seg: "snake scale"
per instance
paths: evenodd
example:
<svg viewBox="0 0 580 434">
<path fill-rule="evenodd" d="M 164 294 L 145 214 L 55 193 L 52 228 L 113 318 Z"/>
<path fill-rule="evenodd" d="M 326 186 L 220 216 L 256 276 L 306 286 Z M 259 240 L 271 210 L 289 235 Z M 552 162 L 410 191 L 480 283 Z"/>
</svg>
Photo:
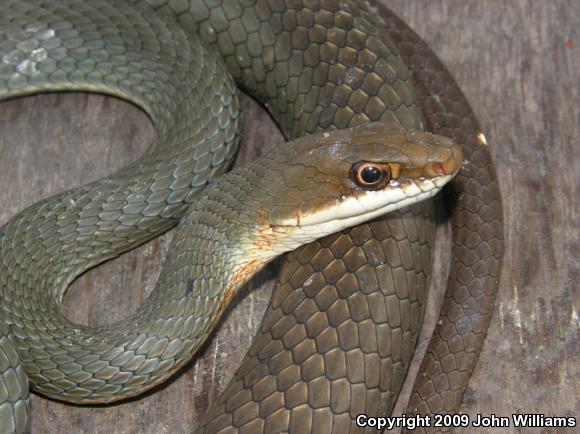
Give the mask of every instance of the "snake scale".
<svg viewBox="0 0 580 434">
<path fill-rule="evenodd" d="M 192 234 L 194 225 L 181 224 L 171 250 L 179 251 L 168 260 L 155 291 L 134 317 L 96 330 L 66 321 L 59 304 L 68 285 L 82 272 L 135 246 L 174 226 L 208 183 L 215 199 L 209 213 L 236 209 L 232 202 L 244 180 L 269 175 L 253 166 L 226 179 L 227 192 L 214 181 L 229 166 L 235 154 L 239 113 L 234 81 L 268 108 L 288 138 L 360 125 L 370 121 L 395 122 L 410 130 L 426 129 L 461 143 L 466 162 L 452 183 L 453 262 L 443 309 L 418 377 L 408 410 L 424 414 L 457 411 L 489 325 L 503 255 L 501 198 L 490 154 L 473 112 L 450 74 L 415 33 L 385 8 L 360 1 L 228 0 L 73 1 L 1 0 L 0 5 L 0 100 L 40 92 L 76 90 L 104 93 L 126 99 L 141 107 L 154 121 L 157 140 L 139 160 L 109 177 L 41 201 L 12 218 L 0 231 L 0 318 L 0 430 L 24 432 L 27 425 L 28 378 L 33 389 L 55 399 L 86 403 L 110 402 L 132 396 L 156 385 L 192 357 L 192 353 L 208 335 L 234 291 L 213 294 L 213 282 L 186 275 L 191 267 L 210 276 L 220 257 L 193 255 L 186 242 L 202 237 L 202 249 L 216 244 L 211 235 Z M 422 319 L 430 270 L 434 204 L 428 200 L 303 246 L 286 257 L 260 331 L 232 382 L 201 422 L 198 432 L 359 432 L 353 420 L 357 414 L 382 415 L 390 412 L 408 367 Z M 250 240 L 257 258 L 227 276 L 243 284 L 261 265 L 260 249 L 278 239 L 261 231 Z M 290 146 L 267 160 L 279 164 L 282 158 L 308 163 Z M 395 131 L 402 148 L 411 149 L 416 138 L 427 147 L 422 132 L 411 136 Z M 285 207 L 297 205 L 292 201 L 256 218 L 285 221 Z M 315 199 L 299 218 L 304 225 L 321 214 Z M 305 174 L 291 170 L 283 176 L 290 185 Z M 277 249 L 282 252 L 300 244 L 293 241 Z M 329 147 L 323 134 L 314 142 Z M 297 148 L 312 151 L 307 140 Z M 355 130 L 373 136 L 373 128 Z M 217 224 L 208 216 L 204 228 Z"/>
</svg>

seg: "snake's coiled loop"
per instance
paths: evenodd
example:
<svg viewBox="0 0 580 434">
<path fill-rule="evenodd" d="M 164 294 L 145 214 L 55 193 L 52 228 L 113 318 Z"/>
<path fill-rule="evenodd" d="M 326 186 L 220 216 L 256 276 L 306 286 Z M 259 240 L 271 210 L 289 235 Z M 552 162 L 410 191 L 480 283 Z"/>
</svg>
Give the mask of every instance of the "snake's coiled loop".
<svg viewBox="0 0 580 434">
<path fill-rule="evenodd" d="M 156 126 L 157 141 L 140 160 L 110 177 L 45 200 L 22 212 L 2 228 L 0 290 L 2 295 L 0 341 L 8 345 L 0 357 L 8 399 L 0 403 L 0 419 L 25 426 L 24 403 L 27 396 L 25 381 L 10 345 L 14 344 L 35 389 L 58 399 L 82 402 L 106 402 L 134 395 L 157 384 L 188 360 L 210 331 L 223 307 L 221 295 L 210 293 L 183 304 L 181 267 L 164 271 L 152 296 L 133 318 L 96 330 L 67 322 L 59 303 L 69 283 L 84 270 L 115 256 L 173 226 L 197 193 L 228 166 L 235 152 L 238 108 L 234 86 L 218 57 L 179 28 L 175 21 L 219 52 L 236 82 L 266 105 L 289 138 L 324 129 L 344 128 L 373 120 L 395 121 L 415 130 L 425 125 L 409 72 L 388 32 L 399 42 L 419 84 L 419 97 L 430 127 L 439 128 L 438 115 L 452 123 L 448 132 L 473 146 L 478 124 L 461 122 L 473 114 L 454 86 L 450 94 L 433 84 L 438 76 L 444 88 L 454 81 L 404 25 L 387 15 L 388 27 L 366 2 L 265 0 L 255 1 L 150 1 L 157 14 L 141 0 L 114 1 L 1 0 L 0 5 L 0 99 L 47 91 L 77 90 L 106 93 L 132 101 L 148 113 Z M 389 413 L 408 367 L 421 321 L 429 276 L 433 227 L 431 202 L 421 205 L 306 246 L 288 259 L 258 338 L 232 384 L 202 424 L 204 431 L 275 432 L 357 432 L 353 419 L 361 412 L 369 415 Z M 481 289 L 492 302 L 501 254 L 501 221 L 491 215 L 501 209 L 488 151 L 479 151 L 483 156 L 472 163 L 485 168 L 481 175 L 469 173 L 462 184 L 478 199 L 478 185 L 485 184 L 486 228 L 479 240 L 470 235 L 479 229 L 468 226 L 457 234 L 455 256 L 465 253 L 462 243 L 479 255 L 472 285 L 464 284 L 462 272 L 458 291 L 479 302 Z M 431 391 L 427 385 L 418 391 L 423 402 L 443 402 L 446 411 L 459 405 L 444 389 Z M 489 307 L 483 307 L 484 317 L 474 322 L 478 338 L 484 335 Z M 461 367 L 463 385 L 452 384 L 461 391 L 475 360 L 471 352 L 469 362 Z M 482 209 L 475 199 L 465 203 L 473 214 Z M 429 101 L 429 91 L 443 99 L 441 106 Z M 462 328 L 457 332 L 469 335 L 474 329 Z M 465 262 L 455 260 L 455 271 Z"/>
<path fill-rule="evenodd" d="M 96 2 L 4 1 L 0 5 L 0 44 L 3 48 L 0 99 L 46 91 L 87 91 L 104 93 L 127 99 L 144 109 L 154 121 L 157 139 L 144 155 L 128 167 L 106 178 L 41 201 L 11 220 L 2 228 L 1 251 L 3 272 L 1 277 L 2 319 L 9 327 L 33 387 L 50 396 L 77 401 L 90 396 L 99 389 L 112 393 L 126 385 L 128 395 L 157 382 L 152 371 L 164 376 L 179 357 L 189 358 L 189 344 L 179 339 L 181 332 L 174 332 L 176 339 L 154 344 L 147 336 L 152 329 L 159 330 L 161 324 L 143 319 L 143 311 L 133 319 L 97 331 L 71 323 L 63 315 L 59 304 L 64 292 L 73 279 L 87 269 L 135 246 L 174 226 L 197 194 L 212 179 L 224 172 L 231 162 L 237 141 L 238 104 L 234 82 L 224 68 L 221 58 L 206 48 L 172 21 L 159 16 L 144 5 L 138 8 L 122 3 Z M 6 387 L 12 400 L 1 407 L 8 413 L 13 402 L 17 420 L 23 420 L 11 382 Z M 214 77 L 209 86 L 198 87 L 206 77 Z M 154 361 L 144 356 L 152 352 Z M 118 351 L 125 346 L 129 353 Z"/>
</svg>

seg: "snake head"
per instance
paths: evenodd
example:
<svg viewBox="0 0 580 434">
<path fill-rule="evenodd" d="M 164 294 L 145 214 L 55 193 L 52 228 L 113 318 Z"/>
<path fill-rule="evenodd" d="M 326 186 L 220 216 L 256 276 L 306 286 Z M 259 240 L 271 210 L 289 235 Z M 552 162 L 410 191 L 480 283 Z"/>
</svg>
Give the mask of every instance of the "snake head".
<svg viewBox="0 0 580 434">
<path fill-rule="evenodd" d="M 354 128 L 312 135 L 293 142 L 282 154 L 285 161 L 279 163 L 282 182 L 275 187 L 274 201 L 266 212 L 271 226 L 301 228 L 302 232 L 324 235 L 341 230 L 431 197 L 456 175 L 462 163 L 462 149 L 450 139 L 424 132 L 408 131 L 399 126 L 377 122 L 365 124 Z"/>
<path fill-rule="evenodd" d="M 276 256 L 325 236 L 359 224 L 390 212 L 432 197 L 457 174 L 462 163 L 462 153 L 460 147 L 449 139 L 428 133 L 404 130 L 399 126 L 382 123 L 369 123 L 353 128 L 310 135 L 276 148 L 244 168 L 227 174 L 209 190 L 208 201 L 219 207 L 214 212 L 236 212 L 236 218 L 228 217 L 228 221 L 238 221 L 243 223 L 239 232 L 242 241 L 239 248 L 232 249 L 247 258 L 256 259 L 254 269 Z M 212 196 L 216 190 L 221 199 L 213 201 Z M 227 197 L 227 206 L 218 205 Z"/>
</svg>

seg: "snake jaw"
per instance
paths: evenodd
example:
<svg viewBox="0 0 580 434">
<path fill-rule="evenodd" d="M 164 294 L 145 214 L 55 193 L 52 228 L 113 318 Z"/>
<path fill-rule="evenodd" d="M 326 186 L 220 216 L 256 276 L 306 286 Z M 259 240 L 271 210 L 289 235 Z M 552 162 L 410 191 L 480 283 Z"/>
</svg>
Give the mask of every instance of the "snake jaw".
<svg viewBox="0 0 580 434">
<path fill-rule="evenodd" d="M 430 198 L 440 191 L 442 187 L 452 179 L 452 175 L 445 175 L 432 179 L 427 179 L 412 181 L 398 181 L 398 185 L 394 187 L 390 184 L 385 189 L 374 192 L 366 191 L 356 195 L 348 196 L 332 208 L 312 215 L 307 218 L 303 217 L 301 227 L 313 226 L 328 227 L 329 233 L 345 229 L 363 222 Z"/>
<path fill-rule="evenodd" d="M 270 224 L 259 227 L 254 235 L 251 246 L 247 253 L 254 258 L 259 258 L 265 262 L 278 255 L 295 249 L 300 246 L 325 236 L 357 225 L 385 214 L 430 198 L 439 192 L 443 186 L 449 182 L 457 172 L 432 178 L 422 178 L 414 180 L 404 179 L 390 181 L 388 187 L 378 191 L 365 191 L 355 195 L 343 196 L 333 205 L 311 214 L 296 213 L 293 217 L 284 221 L 285 225 L 277 224 Z"/>
</svg>

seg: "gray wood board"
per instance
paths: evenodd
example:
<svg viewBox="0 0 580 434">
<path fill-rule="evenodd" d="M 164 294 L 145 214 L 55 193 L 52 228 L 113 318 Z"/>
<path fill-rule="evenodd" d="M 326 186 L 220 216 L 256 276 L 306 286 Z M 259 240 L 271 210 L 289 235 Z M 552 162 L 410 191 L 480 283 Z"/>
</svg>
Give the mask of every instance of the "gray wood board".
<svg viewBox="0 0 580 434">
<path fill-rule="evenodd" d="M 496 161 L 503 195 L 506 232 L 506 253 L 500 292 L 488 338 L 465 397 L 462 413 L 507 416 L 517 412 L 578 416 L 578 377 L 579 341 L 578 312 L 579 260 L 578 204 L 580 180 L 580 87 L 580 2 L 569 0 L 546 2 L 527 0 L 494 1 L 460 0 L 394 0 L 387 3 L 429 42 L 456 78 L 478 115 Z M 133 160 L 154 137 L 148 118 L 131 104 L 98 95 L 56 94 L 18 99 L 0 105 L 0 223 L 43 197 L 95 179 Z M 72 406 L 32 396 L 32 432 L 159 433 L 190 432 L 211 401 L 217 398 L 235 371 L 255 333 L 268 302 L 275 271 L 272 266 L 260 274 L 235 300 L 211 340 L 186 368 L 165 385 L 143 397 L 117 405 L 97 407 Z M 64 297 L 67 317 L 84 324 L 102 325 L 131 315 L 153 287 L 170 241 L 170 233 L 81 276 Z M 283 139 L 265 112 L 248 98 L 244 98 L 244 137 L 237 164 L 242 164 L 260 153 L 259 149 L 277 144 Z M 438 256 L 424 332 L 417 351 L 417 359 L 424 351 L 445 284 L 444 277 L 448 255 L 448 227 L 439 228 Z M 412 382 L 408 383 L 397 408 L 401 412 Z M 414 377 L 416 362 L 409 377 Z"/>
</svg>

